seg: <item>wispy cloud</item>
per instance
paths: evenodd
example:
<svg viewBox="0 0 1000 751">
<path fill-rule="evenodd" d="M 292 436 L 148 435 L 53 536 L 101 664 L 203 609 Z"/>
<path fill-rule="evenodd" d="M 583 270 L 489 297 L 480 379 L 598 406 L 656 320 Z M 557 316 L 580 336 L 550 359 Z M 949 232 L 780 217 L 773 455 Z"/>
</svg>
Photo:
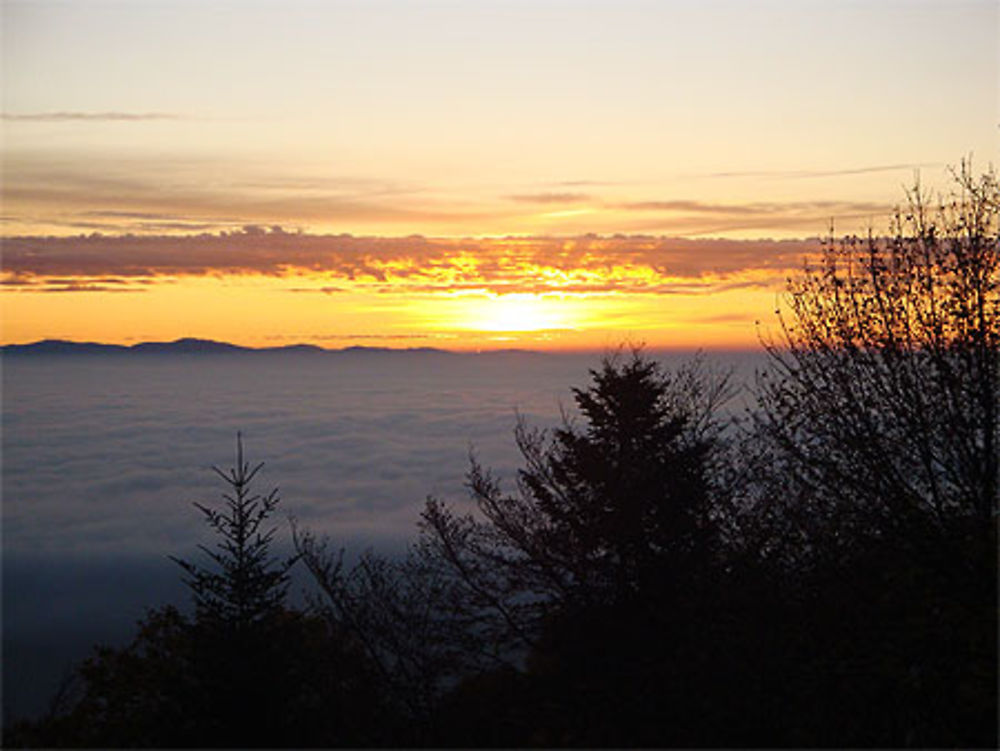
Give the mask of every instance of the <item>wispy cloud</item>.
<svg viewBox="0 0 1000 751">
<path fill-rule="evenodd" d="M 154 112 L 137 113 L 116 111 L 94 112 L 66 111 L 56 111 L 52 112 L 22 113 L 0 113 L 0 119 L 7 121 L 36 122 L 61 122 L 84 121 L 131 122 L 163 120 L 173 120 L 186 119 L 182 116 L 174 113 Z"/>
<path fill-rule="evenodd" d="M 4 196 L 8 215 L 26 222 L 42 217 L 45 228 L 61 227 L 90 231 L 158 233 L 226 230 L 257 222 L 298 226 L 342 224 L 352 227 L 374 223 L 414 227 L 464 225 L 495 221 L 524 211 L 512 206 L 485 206 L 466 197 L 446 198 L 427 194 L 420 186 L 346 175 L 321 178 L 276 176 L 261 178 L 250 169 L 232 170 L 212 161 L 129 160 L 109 155 L 106 161 L 66 161 L 46 155 L 14 153 L 6 158 Z"/>
<path fill-rule="evenodd" d="M 574 203 L 588 200 L 591 198 L 589 194 L 569 192 L 542 192 L 544 193 L 521 194 L 510 195 L 505 197 L 509 200 L 522 203 L 551 204 Z"/>
<path fill-rule="evenodd" d="M 944 163 L 936 162 L 923 162 L 868 166 L 828 170 L 775 170 L 733 171 L 709 173 L 706 177 L 725 178 L 786 178 L 790 179 L 835 177 L 906 170 L 916 170 L 922 168 L 936 168 L 943 167 Z"/>
<path fill-rule="evenodd" d="M 344 286 L 335 286 L 328 285 L 320 287 L 294 287 L 287 290 L 288 292 L 295 293 L 315 293 L 327 295 L 340 294 L 349 292 L 351 290 Z"/>
<path fill-rule="evenodd" d="M 688 237 L 715 236 L 743 232 L 757 233 L 778 230 L 787 232 L 799 228 L 810 234 L 831 226 L 856 226 L 860 224 L 875 225 L 892 212 L 892 204 L 869 201 L 797 201 L 732 204 L 704 202 L 691 200 L 655 200 L 619 204 L 616 208 L 648 217 L 628 224 L 632 232 L 657 231 L 667 224 L 675 231 Z"/>
<path fill-rule="evenodd" d="M 892 208 L 887 204 L 873 202 L 833 201 L 760 202 L 741 204 L 711 203 L 691 200 L 663 200 L 622 203 L 618 206 L 622 209 L 640 211 L 661 211 L 687 213 L 710 214 L 729 216 L 751 215 L 756 216 L 812 214 L 826 212 L 830 214 L 887 214 Z"/>
<path fill-rule="evenodd" d="M 436 235 L 519 233 L 566 235 L 587 232 L 701 236 L 746 234 L 760 237 L 823 232 L 832 221 L 856 231 L 869 219 L 876 224 L 891 213 L 891 205 L 850 200 L 721 201 L 690 192 L 656 195 L 649 185 L 613 189 L 604 197 L 583 186 L 600 184 L 591 180 L 541 183 L 517 188 L 467 190 L 415 181 L 395 181 L 348 174 L 294 174 L 256 164 L 234 165 L 207 157 L 187 159 L 131 159 L 114 153 L 88 159 L 66 157 L 35 151 L 14 152 L 5 156 L 5 214 L 33 233 L 75 231 L 154 234 L 211 232 L 236 229 L 250 223 L 371 233 L 415 232 Z"/>
<path fill-rule="evenodd" d="M 567 180 L 557 181 L 549 184 L 554 186 L 563 187 L 596 187 L 616 185 L 621 184 L 614 181 L 587 179 L 576 179 L 574 180 Z"/>
</svg>

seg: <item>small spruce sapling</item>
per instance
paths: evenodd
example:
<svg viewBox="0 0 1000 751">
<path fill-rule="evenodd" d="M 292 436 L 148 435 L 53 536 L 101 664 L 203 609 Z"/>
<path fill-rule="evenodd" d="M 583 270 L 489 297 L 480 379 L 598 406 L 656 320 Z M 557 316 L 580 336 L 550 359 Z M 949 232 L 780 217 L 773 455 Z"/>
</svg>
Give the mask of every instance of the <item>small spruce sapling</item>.
<svg viewBox="0 0 1000 751">
<path fill-rule="evenodd" d="M 194 503 L 219 538 L 214 547 L 198 546 L 215 565 L 212 569 L 171 556 L 186 572 L 185 582 L 193 592 L 197 617 L 242 631 L 283 609 L 289 583 L 289 571 L 296 561 L 297 555 L 282 561 L 270 555 L 270 545 L 277 527 L 264 528 L 264 524 L 274 511 L 280 500 L 277 487 L 265 495 L 252 492 L 251 484 L 264 463 L 253 465 L 244 460 L 242 437 L 238 432 L 236 464 L 227 471 L 211 467 L 232 490 L 221 494 L 226 504 L 220 509 L 211 508 L 200 503 Z"/>
</svg>

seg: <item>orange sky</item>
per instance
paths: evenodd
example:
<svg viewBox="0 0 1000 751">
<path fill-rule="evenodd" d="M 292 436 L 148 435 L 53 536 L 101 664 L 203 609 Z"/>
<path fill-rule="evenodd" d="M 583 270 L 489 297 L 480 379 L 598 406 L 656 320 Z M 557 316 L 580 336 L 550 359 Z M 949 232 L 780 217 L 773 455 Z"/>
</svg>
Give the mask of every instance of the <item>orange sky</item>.
<svg viewBox="0 0 1000 751">
<path fill-rule="evenodd" d="M 446 2 L 262 0 L 250 3 L 7 1 L 2 5 L 3 105 L 2 261 L 0 307 L 3 343 L 52 337 L 117 342 L 197 336 L 253 345 L 299 342 L 396 346 L 602 348 L 630 339 L 654 346 L 754 346 L 760 321 L 768 327 L 784 281 L 833 224 L 837 233 L 881 229 L 916 174 L 931 188 L 948 184 L 947 166 L 971 154 L 982 165 L 997 155 L 998 9 L 991 1 L 860 3 L 778 0 L 565 3 L 559 0 Z"/>
<path fill-rule="evenodd" d="M 773 306 L 786 271 L 817 245 L 814 241 L 692 240 L 631 236 L 620 237 L 449 239 L 325 236 L 250 228 L 222 235 L 121 237 L 117 236 L 9 238 L 5 244 L 4 317 L 7 341 L 30 341 L 45 337 L 127 342 L 193 335 L 258 346 L 308 341 L 323 345 L 435 346 L 458 349 L 510 346 L 559 349 L 611 348 L 626 339 L 655 346 L 746 346 L 755 343 L 755 319 Z"/>
</svg>

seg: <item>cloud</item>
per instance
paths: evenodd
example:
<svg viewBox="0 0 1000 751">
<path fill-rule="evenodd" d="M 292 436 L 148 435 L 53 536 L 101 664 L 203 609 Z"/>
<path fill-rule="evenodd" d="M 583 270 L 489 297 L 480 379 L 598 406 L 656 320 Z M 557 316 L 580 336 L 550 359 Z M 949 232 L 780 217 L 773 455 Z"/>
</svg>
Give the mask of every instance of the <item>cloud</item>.
<svg viewBox="0 0 1000 751">
<path fill-rule="evenodd" d="M 313 288 L 295 287 L 287 290 L 288 292 L 295 293 L 318 293 L 328 295 L 346 293 L 352 291 L 348 288 L 343 286 L 332 286 L 328 285 L 323 287 Z"/>
<path fill-rule="evenodd" d="M 527 357 L 514 375 L 496 367 L 500 355 L 447 357 L 389 352 L 377 364 L 365 356 L 263 360 L 251 369 L 211 358 L 194 364 L 181 358 L 123 366 L 118 359 L 69 362 L 53 376 L 50 363 L 5 363 L 5 417 L 23 427 L 20 439 L 4 449 L 4 552 L 118 552 L 187 553 L 206 532 L 190 501 L 215 498 L 220 488 L 208 465 L 231 463 L 235 431 L 242 428 L 251 458 L 267 461 L 260 487 L 281 485 L 283 509 L 344 537 L 378 534 L 389 540 L 409 538 L 427 492 L 462 499 L 469 444 L 480 446 L 490 461 L 510 470 L 517 457 L 511 438 L 518 407 L 530 417 L 552 423 L 560 414 L 557 396 L 585 375 L 592 357 L 546 356 Z M 263 384 L 281 382 L 278 392 Z"/>
<path fill-rule="evenodd" d="M 191 601 L 168 554 L 197 559 L 196 543 L 213 541 L 191 501 L 216 502 L 221 488 L 209 465 L 232 466 L 235 431 L 243 430 L 248 459 L 265 461 L 257 490 L 280 486 L 277 546 L 288 547 L 287 514 L 348 550 L 348 559 L 370 545 L 389 553 L 413 538 L 425 497 L 431 493 L 467 510 L 471 507 L 464 484 L 470 446 L 509 483 L 520 463 L 512 436 L 518 411 L 536 426 L 553 426 L 560 420 L 560 402 L 571 404 L 570 386 L 585 383 L 595 357 L 503 354 L 437 356 L 409 355 L 265 358 L 254 366 L 217 359 L 168 358 L 124 364 L 117 358 L 66 358 L 61 362 L 4 362 L 3 611 L 5 685 L 26 688 L 4 693 L 22 709 L 44 708 L 69 660 L 85 657 L 93 643 L 128 637 L 147 606 Z M 299 579 L 291 589 L 296 595 L 311 583 Z"/>
<path fill-rule="evenodd" d="M 209 465 L 229 466 L 236 432 L 243 429 L 249 457 L 267 461 L 259 488 L 281 486 L 282 509 L 347 539 L 366 535 L 398 540 L 410 539 L 424 498 L 430 493 L 462 501 L 469 445 L 476 445 L 483 457 L 510 478 L 519 458 L 511 437 L 519 411 L 537 425 L 555 425 L 570 386 L 585 380 L 593 355 L 448 355 L 397 352 L 378 355 L 287 356 L 262 359 L 252 367 L 223 358 L 169 358 L 123 364 L 119 358 L 68 359 L 56 370 L 47 362 L 21 361 L 5 363 L 4 418 L 19 426 L 17 440 L 4 445 L 4 553 L 71 554 L 125 553 L 186 554 L 207 534 L 190 501 L 216 498 L 221 488 Z"/>
<path fill-rule="evenodd" d="M 711 203 L 689 200 L 666 200 L 623 203 L 618 207 L 633 211 L 661 211 L 720 215 L 726 217 L 757 216 L 764 217 L 781 216 L 783 220 L 804 215 L 811 217 L 824 214 L 829 215 L 885 215 L 891 211 L 891 205 L 875 202 L 836 201 L 759 202 L 744 204 L 733 204 Z"/>
<path fill-rule="evenodd" d="M 409 340 L 419 340 L 424 341 L 436 339 L 454 339 L 456 335 L 436 332 L 385 334 L 359 333 L 342 333 L 325 335 L 305 334 L 296 335 L 282 334 L 265 336 L 267 340 L 288 341 L 299 344 L 303 339 L 312 339 L 320 341 L 330 341 L 341 342 L 345 340 L 359 341 L 366 340 L 386 341 Z M 310 290 L 300 290 L 305 292 Z"/>
<path fill-rule="evenodd" d="M 706 177 L 721 178 L 741 178 L 745 177 L 758 178 L 774 178 L 789 179 L 834 177 L 905 170 L 914 170 L 922 168 L 936 168 L 943 167 L 945 163 L 935 162 L 924 162 L 869 166 L 830 170 L 777 170 L 737 171 L 709 173 Z"/>
<path fill-rule="evenodd" d="M 34 291 L 49 293 L 88 292 L 134 293 L 140 293 L 147 290 L 131 287 L 119 287 L 95 284 L 75 283 L 62 285 L 46 285 L 41 287 Z"/>
<path fill-rule="evenodd" d="M 617 205 L 620 209 L 638 214 L 644 213 L 657 216 L 629 225 L 632 231 L 656 230 L 668 224 L 679 233 L 692 238 L 707 235 L 722 235 L 737 232 L 773 230 L 779 228 L 787 231 L 797 227 L 810 231 L 833 224 L 854 226 L 860 222 L 874 223 L 876 219 L 890 215 L 893 208 L 890 204 L 871 201 L 852 201 L 840 200 L 767 202 L 740 204 L 713 203 L 690 200 L 656 200 L 624 203 Z"/>
<path fill-rule="evenodd" d="M 620 293 L 684 294 L 686 282 L 699 291 L 757 273 L 771 274 L 801 265 L 802 258 L 818 249 L 817 240 L 760 240 L 688 239 L 639 235 L 493 238 L 358 237 L 351 235 L 316 235 L 250 225 L 239 231 L 181 236 L 108 236 L 96 234 L 68 237 L 15 237 L 5 240 L 3 278 L 8 286 L 29 289 L 43 285 L 59 287 L 59 291 L 89 291 L 88 285 L 108 285 L 107 278 L 144 283 L 183 276 L 258 274 L 297 281 L 289 290 L 331 294 L 356 289 L 386 293 L 456 293 L 460 292 L 590 294 Z M 307 274 L 323 281 L 315 288 L 300 283 Z"/>
<path fill-rule="evenodd" d="M 236 164 L 222 158 L 206 156 L 186 160 L 130 156 L 117 153 L 56 153 L 22 148 L 5 154 L 5 214 L 9 220 L 37 232 L 90 231 L 151 234 L 212 232 L 235 229 L 249 223 L 368 232 L 419 231 L 426 234 L 494 233 L 503 232 L 536 233 L 619 232 L 699 236 L 709 234 L 791 235 L 803 229 L 810 233 L 823 231 L 832 219 L 857 231 L 866 220 L 890 215 L 891 205 L 856 201 L 759 201 L 748 203 L 710 201 L 692 193 L 670 196 L 649 195 L 650 186 L 615 189 L 615 199 L 600 198 L 591 186 L 612 184 L 589 179 L 539 183 L 519 189 L 480 189 L 371 178 L 348 174 L 289 174 L 277 165 L 251 162 Z"/>
<path fill-rule="evenodd" d="M 251 165 L 238 166 L 213 158 L 174 159 L 130 158 L 121 154 L 59 155 L 21 149 L 5 155 L 4 196 L 7 217 L 29 225 L 99 231 L 155 233 L 213 231 L 237 228 L 252 222 L 297 226 L 342 224 L 353 227 L 370 223 L 416 226 L 484 223 L 515 215 L 522 210 L 509 206 L 485 208 L 464 197 L 447 200 L 428 193 L 421 185 L 343 175 L 323 177 L 269 175 L 265 177 Z"/>
<path fill-rule="evenodd" d="M 774 286 L 778 280 L 761 280 L 730 282 L 713 279 L 701 279 L 685 282 L 652 282 L 647 279 L 621 278 L 604 281 L 597 280 L 573 283 L 543 283 L 527 281 L 490 281 L 455 284 L 443 284 L 409 285 L 406 290 L 415 293 L 472 293 L 496 295 L 516 294 L 555 295 L 648 294 L 655 295 L 703 295 L 739 289 L 766 288 Z"/>
<path fill-rule="evenodd" d="M 663 201 L 650 201 L 632 202 L 620 204 L 619 208 L 635 211 L 669 211 L 703 213 L 756 213 L 749 205 L 735 205 L 711 204 L 690 200 L 665 200 Z"/>
<path fill-rule="evenodd" d="M 522 194 L 512 195 L 505 197 L 509 200 L 524 203 L 549 204 L 574 203 L 589 200 L 590 196 L 588 194 L 567 192 L 557 193 L 555 192 L 547 193 Z"/>
<path fill-rule="evenodd" d="M 171 113 L 155 112 L 138 113 L 114 111 L 100 112 L 57 111 L 53 112 L 25 113 L 0 113 L 0 119 L 7 121 L 36 122 L 71 122 L 76 121 L 133 122 L 163 120 L 174 120 L 185 119 L 179 115 Z"/>
<path fill-rule="evenodd" d="M 7 288 L 12 292 L 42 292 L 46 293 L 93 292 L 133 293 L 146 291 L 148 286 L 157 283 L 149 278 L 79 277 L 62 277 L 40 276 L 28 274 L 13 274 L 0 278 L 0 287 Z"/>
<path fill-rule="evenodd" d="M 687 322 L 702 324 L 743 324 L 757 320 L 757 316 L 749 313 L 721 313 L 717 314 L 704 316 L 700 315 L 689 318 Z"/>
<path fill-rule="evenodd" d="M 549 184 L 556 186 L 565 187 L 593 187 L 617 185 L 622 183 L 614 181 L 587 179 L 576 179 L 574 180 L 569 180 L 557 181 Z"/>
</svg>

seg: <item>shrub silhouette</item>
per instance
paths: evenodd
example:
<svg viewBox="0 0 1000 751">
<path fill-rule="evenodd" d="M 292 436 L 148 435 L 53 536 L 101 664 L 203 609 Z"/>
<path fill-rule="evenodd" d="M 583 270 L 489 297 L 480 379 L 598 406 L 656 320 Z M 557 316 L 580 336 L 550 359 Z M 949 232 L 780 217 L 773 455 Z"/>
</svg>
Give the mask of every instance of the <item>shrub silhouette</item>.
<svg viewBox="0 0 1000 751">
<path fill-rule="evenodd" d="M 343 565 L 343 550 L 334 548 L 329 538 L 320 538 L 307 530 L 295 529 L 295 545 L 320 591 L 311 601 L 311 611 L 326 621 L 334 631 L 347 635 L 365 651 L 381 701 L 382 720 L 380 726 L 388 735 L 382 739 L 393 745 L 434 745 L 439 736 L 435 726 L 438 706 L 442 693 L 476 668 L 481 643 L 474 624 L 461 617 L 455 606 L 462 600 L 456 596 L 454 585 L 416 548 L 401 558 L 393 558 L 367 550 L 350 570 Z"/>
</svg>

